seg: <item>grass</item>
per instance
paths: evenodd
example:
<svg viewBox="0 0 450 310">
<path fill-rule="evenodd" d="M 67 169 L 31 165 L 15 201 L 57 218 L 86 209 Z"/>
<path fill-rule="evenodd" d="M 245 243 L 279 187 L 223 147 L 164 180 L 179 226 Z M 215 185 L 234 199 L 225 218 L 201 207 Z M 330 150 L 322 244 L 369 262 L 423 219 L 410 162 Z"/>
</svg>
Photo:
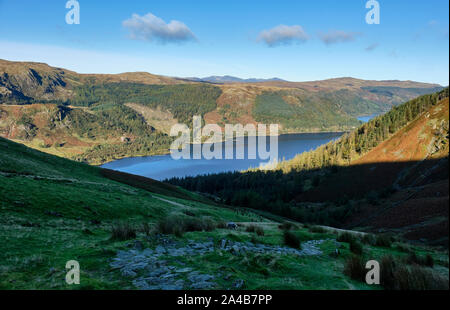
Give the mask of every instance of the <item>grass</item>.
<svg viewBox="0 0 450 310">
<path fill-rule="evenodd" d="M 415 265 L 411 267 L 401 263 L 393 257 L 389 255 L 383 257 L 380 264 L 381 278 L 381 284 L 388 290 L 449 290 L 449 284 L 448 279 L 446 279 L 432 270 Z"/>
<path fill-rule="evenodd" d="M 350 241 L 349 246 L 351 252 L 357 255 L 362 255 L 363 253 L 363 245 L 358 241 L 354 239 Z"/>
<path fill-rule="evenodd" d="M 246 232 L 254 233 L 259 236 L 264 236 L 264 229 L 260 226 L 258 226 L 253 224 L 246 227 Z"/>
<path fill-rule="evenodd" d="M 284 244 L 287 246 L 298 249 L 301 248 L 301 244 L 300 239 L 294 232 L 288 231 L 284 231 L 283 236 Z"/>
<path fill-rule="evenodd" d="M 134 289 L 131 280 L 120 275 L 119 271 L 110 269 L 109 263 L 119 250 L 129 250 L 136 239 L 146 248 L 152 248 L 156 246 L 151 237 L 160 223 L 182 225 L 183 234 L 170 236 L 181 244 L 191 241 L 212 240 L 217 246 L 223 238 L 241 242 L 253 241 L 276 246 L 284 245 L 286 238 L 293 241 L 292 245 L 297 246 L 303 241 L 336 238 L 332 233 L 315 233 L 297 223 L 286 225 L 267 218 L 260 213 L 223 207 L 196 199 L 194 194 L 170 196 L 170 190 L 160 187 L 162 192 L 158 192 L 158 186 L 152 187 L 152 191 L 111 180 L 101 175 L 100 169 L 58 158 L 29 149 L 23 146 L 0 139 L 0 272 L 0 289 Z M 223 251 L 215 251 L 206 255 L 179 258 L 163 257 L 174 264 L 182 263 L 203 273 L 220 274 L 217 278 L 217 288 L 230 289 L 234 281 L 242 279 L 247 289 L 375 289 L 362 282 L 351 279 L 343 273 L 346 260 L 352 254 L 347 246 L 339 248 L 341 255 L 335 258 L 329 256 L 336 251 L 336 243 L 332 239 L 318 246 L 324 254 L 312 257 L 306 257 L 251 254 L 236 255 Z M 418 256 L 425 257 L 428 253 L 434 260 L 434 273 L 448 276 L 448 255 L 416 246 L 411 246 Z M 364 258 L 379 259 L 387 254 L 402 259 L 408 255 L 394 247 L 389 248 L 366 245 L 364 249 Z M 78 260 L 81 268 L 81 285 L 72 287 L 65 284 L 65 263 L 70 260 Z M 227 230 L 223 223 L 231 222 L 242 223 L 236 231 Z M 246 232 L 248 226 L 254 226 L 254 232 Z M 258 234 L 259 228 L 265 233 Z"/>
<path fill-rule="evenodd" d="M 365 265 L 363 260 L 361 256 L 357 255 L 353 255 L 346 259 L 344 270 L 344 274 L 353 279 L 359 281 L 363 282 L 365 278 L 367 271 L 365 268 Z"/>
<path fill-rule="evenodd" d="M 128 240 L 136 238 L 137 234 L 136 233 L 137 229 L 128 223 L 117 223 L 112 225 L 111 232 L 111 239 L 116 240 Z"/>
<path fill-rule="evenodd" d="M 376 236 L 376 240 L 375 245 L 377 246 L 390 248 L 392 244 L 392 240 L 390 236 L 381 234 Z"/>
<path fill-rule="evenodd" d="M 172 234 L 180 237 L 186 232 L 192 232 L 196 231 L 205 232 L 211 232 L 219 226 L 219 223 L 215 221 L 208 217 L 199 218 L 195 218 L 178 215 L 173 215 L 166 217 L 159 220 L 156 226 L 156 232 L 163 234 Z"/>
</svg>

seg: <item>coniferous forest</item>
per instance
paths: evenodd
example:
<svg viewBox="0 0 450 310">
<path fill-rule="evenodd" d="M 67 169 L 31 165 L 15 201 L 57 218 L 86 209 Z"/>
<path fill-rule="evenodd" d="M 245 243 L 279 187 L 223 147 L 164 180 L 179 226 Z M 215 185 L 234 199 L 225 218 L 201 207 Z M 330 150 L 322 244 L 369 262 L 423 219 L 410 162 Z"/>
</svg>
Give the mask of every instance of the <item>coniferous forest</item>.
<svg viewBox="0 0 450 310">
<path fill-rule="evenodd" d="M 232 205 L 267 211 L 300 221 L 338 226 L 342 224 L 347 216 L 355 210 L 354 202 L 348 197 L 343 196 L 336 201 L 330 202 L 331 208 L 325 205 L 320 208 L 297 208 L 294 200 L 304 192 L 317 186 L 331 175 L 346 169 L 352 161 L 357 159 L 390 137 L 400 129 L 418 117 L 442 99 L 449 97 L 449 88 L 442 91 L 434 94 L 422 96 L 393 108 L 390 112 L 380 116 L 361 126 L 356 130 L 346 134 L 338 140 L 322 146 L 315 150 L 301 154 L 289 161 L 280 162 L 275 170 L 262 170 L 256 169 L 243 172 L 233 172 L 182 178 L 173 178 L 167 181 L 174 185 L 181 186 L 189 190 L 213 195 Z M 374 196 L 386 196 L 393 192 L 393 188 L 389 187 L 381 189 L 377 192 L 363 193 L 368 200 Z"/>
</svg>

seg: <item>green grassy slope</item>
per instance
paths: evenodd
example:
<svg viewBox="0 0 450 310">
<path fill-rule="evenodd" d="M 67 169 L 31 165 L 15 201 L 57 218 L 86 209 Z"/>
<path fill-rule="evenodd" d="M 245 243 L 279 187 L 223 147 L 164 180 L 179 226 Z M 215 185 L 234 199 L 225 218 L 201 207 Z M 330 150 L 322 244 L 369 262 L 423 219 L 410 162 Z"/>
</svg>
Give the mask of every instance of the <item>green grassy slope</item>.
<svg viewBox="0 0 450 310">
<path fill-rule="evenodd" d="M 242 225 L 238 230 L 218 229 L 207 232 L 190 232 L 178 237 L 166 237 L 180 244 L 196 241 L 212 240 L 217 246 L 223 238 L 244 242 L 249 241 L 271 245 L 282 245 L 282 233 L 277 223 L 249 211 L 239 211 L 211 204 L 195 195 L 155 181 L 144 181 L 125 174 L 119 174 L 42 153 L 19 144 L 0 138 L 0 240 L 0 289 L 135 289 L 131 279 L 122 275 L 118 270 L 111 268 L 109 264 L 119 250 L 130 250 L 129 246 L 138 240 L 144 248 L 154 248 L 158 245 L 156 235 L 143 233 L 145 229 L 137 230 L 137 236 L 125 241 L 111 240 L 111 226 L 115 223 L 127 223 L 135 228 L 145 224 L 152 226 L 163 218 L 178 216 L 194 216 L 196 221 L 207 218 L 213 221 L 234 221 Z M 309 257 L 269 254 L 248 254 L 234 255 L 228 252 L 216 251 L 202 256 L 164 257 L 168 264 L 181 265 L 206 273 L 213 274 L 217 277 L 215 288 L 231 288 L 236 279 L 243 279 L 247 289 L 366 289 L 373 288 L 349 278 L 343 274 L 345 261 L 350 256 L 349 245 L 343 242 L 340 247 L 341 255 L 335 259 L 329 255 L 335 252 L 335 234 L 325 231 L 315 232 L 299 225 L 293 230 L 302 241 L 330 239 L 319 246 L 322 255 Z M 81 270 L 81 286 L 68 287 L 64 282 L 66 261 L 74 259 L 80 262 Z M 442 253 L 424 248 L 413 248 L 420 255 L 431 254 L 436 262 L 435 272 L 448 273 L 448 261 Z M 387 253 L 400 257 L 407 255 L 394 247 L 388 248 L 365 246 L 364 258 L 379 258 Z M 264 236 L 258 236 L 244 229 L 250 222 L 264 228 Z M 218 276 L 224 272 L 232 275 L 228 277 Z M 122 183 L 108 179 L 105 175 Z"/>
</svg>

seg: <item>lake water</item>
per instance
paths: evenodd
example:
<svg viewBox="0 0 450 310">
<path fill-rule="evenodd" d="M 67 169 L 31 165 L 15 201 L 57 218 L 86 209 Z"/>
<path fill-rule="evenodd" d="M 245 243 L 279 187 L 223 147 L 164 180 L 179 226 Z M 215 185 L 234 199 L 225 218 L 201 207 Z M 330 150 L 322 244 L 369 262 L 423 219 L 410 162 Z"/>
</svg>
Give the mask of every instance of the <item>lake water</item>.
<svg viewBox="0 0 450 310">
<path fill-rule="evenodd" d="M 365 123 L 369 122 L 371 120 L 381 114 L 372 114 L 374 115 L 365 116 L 357 117 L 357 119 Z"/>
<path fill-rule="evenodd" d="M 182 177 L 233 171 L 240 171 L 266 164 L 269 160 L 262 160 L 257 155 L 257 159 L 249 159 L 247 150 L 248 140 L 246 137 L 244 140 L 245 155 L 244 159 L 214 159 L 210 160 L 204 159 L 184 159 L 174 160 L 170 155 L 127 158 L 104 164 L 102 167 L 142 176 L 149 177 L 158 180 L 162 180 L 174 177 Z M 280 135 L 278 138 L 278 160 L 291 159 L 298 154 L 315 149 L 320 146 L 340 137 L 343 133 L 311 133 L 309 134 L 298 134 Z M 267 137 L 266 141 L 267 151 L 270 146 L 270 138 Z M 222 153 L 225 153 L 225 143 L 220 143 L 222 147 Z M 234 152 L 236 149 L 236 141 L 234 144 Z"/>
</svg>

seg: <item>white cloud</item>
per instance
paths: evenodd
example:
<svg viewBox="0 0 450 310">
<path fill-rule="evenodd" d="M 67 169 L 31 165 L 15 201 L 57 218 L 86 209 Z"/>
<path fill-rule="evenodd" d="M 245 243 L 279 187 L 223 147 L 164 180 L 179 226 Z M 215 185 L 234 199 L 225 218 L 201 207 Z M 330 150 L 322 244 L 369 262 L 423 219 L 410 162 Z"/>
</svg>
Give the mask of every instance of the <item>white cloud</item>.
<svg viewBox="0 0 450 310">
<path fill-rule="evenodd" d="M 131 39 L 149 41 L 157 41 L 161 43 L 180 42 L 196 40 L 195 36 L 191 30 L 183 23 L 179 21 L 173 20 L 167 23 L 162 19 L 150 13 L 142 16 L 134 13 L 131 18 L 122 22 L 123 26 L 129 30 Z"/>
<path fill-rule="evenodd" d="M 350 42 L 355 40 L 357 36 L 361 36 L 361 33 L 355 32 L 348 32 L 337 30 L 333 31 L 331 31 L 327 33 L 323 33 L 319 34 L 320 39 L 326 44 L 328 45 L 337 43 Z"/>
<path fill-rule="evenodd" d="M 289 26 L 284 25 L 280 25 L 271 29 L 262 31 L 258 37 L 258 41 L 262 41 L 266 43 L 269 47 L 273 47 L 279 45 L 286 45 L 294 43 L 301 43 L 306 41 L 310 38 L 306 33 L 301 26 L 297 25 Z"/>
</svg>

